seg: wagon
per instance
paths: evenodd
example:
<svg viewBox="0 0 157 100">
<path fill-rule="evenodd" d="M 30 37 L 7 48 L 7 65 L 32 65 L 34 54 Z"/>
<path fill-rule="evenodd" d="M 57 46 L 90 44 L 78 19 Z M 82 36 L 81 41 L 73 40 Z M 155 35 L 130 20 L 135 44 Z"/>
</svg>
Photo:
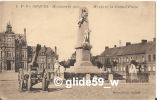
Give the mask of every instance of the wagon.
<svg viewBox="0 0 157 100">
<path fill-rule="evenodd" d="M 41 71 L 42 70 L 38 71 L 40 70 L 36 71 L 25 71 L 22 69 L 20 69 L 18 74 L 19 88 L 20 91 L 27 90 L 29 91 L 32 90 L 32 86 L 38 84 L 40 82 L 42 82 L 42 90 L 44 91 L 48 90 L 48 86 L 49 86 L 51 71 L 50 73 L 47 69 L 44 69 Z"/>
</svg>

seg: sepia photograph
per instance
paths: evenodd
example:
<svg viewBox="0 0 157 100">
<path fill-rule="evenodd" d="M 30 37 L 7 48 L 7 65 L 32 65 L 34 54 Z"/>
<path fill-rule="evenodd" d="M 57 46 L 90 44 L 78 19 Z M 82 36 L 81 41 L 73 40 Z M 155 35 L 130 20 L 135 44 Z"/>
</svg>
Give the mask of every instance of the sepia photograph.
<svg viewBox="0 0 157 100">
<path fill-rule="evenodd" d="M 155 100 L 156 88 L 156 28 L 156 1 L 76 1 L 8 1 L 0 1 L 0 100 Z"/>
</svg>

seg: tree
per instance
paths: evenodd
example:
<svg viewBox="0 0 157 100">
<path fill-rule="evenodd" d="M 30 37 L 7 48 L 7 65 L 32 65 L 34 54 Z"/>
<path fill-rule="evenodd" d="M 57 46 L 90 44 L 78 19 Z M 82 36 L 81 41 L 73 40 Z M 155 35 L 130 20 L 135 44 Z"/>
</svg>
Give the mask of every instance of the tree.
<svg viewBox="0 0 157 100">
<path fill-rule="evenodd" d="M 100 61 L 96 61 L 96 65 L 98 68 L 102 68 L 103 66 L 103 65 Z"/>
<path fill-rule="evenodd" d="M 66 61 L 62 61 L 61 60 L 60 65 L 64 66 L 64 68 L 69 68 L 70 66 L 74 66 L 74 64 L 76 60 L 74 59 L 69 59 Z"/>
</svg>

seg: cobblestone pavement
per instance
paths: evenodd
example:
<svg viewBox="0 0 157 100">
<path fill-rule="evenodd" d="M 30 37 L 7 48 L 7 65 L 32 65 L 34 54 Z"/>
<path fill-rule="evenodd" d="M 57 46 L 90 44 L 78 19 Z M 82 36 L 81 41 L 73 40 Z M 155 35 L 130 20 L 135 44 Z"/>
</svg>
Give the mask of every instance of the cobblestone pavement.
<svg viewBox="0 0 157 100">
<path fill-rule="evenodd" d="M 41 84 L 38 84 L 32 88 L 35 88 L 31 91 L 18 92 L 18 88 L 17 73 L 13 72 L 3 72 L 1 73 L 0 74 L 0 96 L 2 100 L 90 100 L 134 100 L 154 100 L 155 94 L 155 84 L 154 82 L 148 83 L 142 83 L 144 84 L 138 83 L 131 84 L 129 83 L 121 83 L 116 87 L 109 88 L 103 89 L 105 88 L 97 86 L 95 87 L 74 87 L 70 89 L 64 87 L 66 86 L 64 85 L 60 87 L 56 87 L 52 84 L 50 84 L 49 89 L 49 91 L 42 91 L 41 88 Z M 105 85 L 110 85 L 106 83 Z"/>
</svg>

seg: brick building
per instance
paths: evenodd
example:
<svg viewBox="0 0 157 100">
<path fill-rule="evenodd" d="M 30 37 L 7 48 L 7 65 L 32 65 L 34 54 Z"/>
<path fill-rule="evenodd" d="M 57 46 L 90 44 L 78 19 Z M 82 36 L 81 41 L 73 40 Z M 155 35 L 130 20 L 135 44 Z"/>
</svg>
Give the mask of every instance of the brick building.
<svg viewBox="0 0 157 100">
<path fill-rule="evenodd" d="M 9 23 L 8 25 L 7 23 L 6 30 L 5 32 L 1 32 L 0 35 L 0 71 L 9 70 L 18 71 L 19 67 L 26 68 L 27 64 L 27 48 L 26 33 L 26 29 L 24 29 L 24 34 L 16 34 L 12 31 L 12 27 Z"/>
<path fill-rule="evenodd" d="M 38 54 L 37 62 L 39 67 L 39 69 L 46 68 L 50 69 L 54 69 L 54 64 L 57 59 L 58 61 L 57 49 L 55 46 L 55 51 L 54 51 L 49 47 L 44 46 L 43 48 L 42 46 L 39 52 L 39 56 Z M 33 56 L 34 56 L 36 47 L 34 46 L 28 46 L 28 62 L 29 64 L 32 60 Z"/>
<path fill-rule="evenodd" d="M 114 46 L 114 48 L 105 47 L 105 49 L 103 53 L 96 57 L 96 60 L 101 62 L 104 66 L 105 70 L 107 69 L 105 68 L 112 68 L 113 71 L 121 72 L 125 72 L 126 70 L 126 66 L 128 66 L 132 60 L 137 61 L 139 65 L 138 67 L 142 68 L 142 72 L 143 71 L 155 72 L 155 60 L 156 56 L 155 52 L 156 42 L 155 37 L 153 41 L 142 40 L 141 43 L 132 44 L 129 42 L 126 43 L 126 46 L 118 47 Z"/>
</svg>

